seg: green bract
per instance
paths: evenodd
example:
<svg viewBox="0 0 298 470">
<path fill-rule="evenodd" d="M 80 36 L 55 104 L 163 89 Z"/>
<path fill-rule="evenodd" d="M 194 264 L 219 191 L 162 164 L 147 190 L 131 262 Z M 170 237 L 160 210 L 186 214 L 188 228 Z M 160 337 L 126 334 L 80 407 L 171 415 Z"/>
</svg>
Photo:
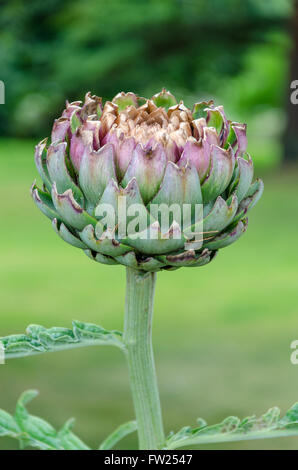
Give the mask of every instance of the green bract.
<svg viewBox="0 0 298 470">
<path fill-rule="evenodd" d="M 120 93 L 110 102 L 103 104 L 101 98 L 87 93 L 84 104 L 77 102 L 68 104 L 61 117 L 55 121 L 49 145 L 46 139 L 37 145 L 35 155 L 36 165 L 43 182 L 43 189 L 39 189 L 34 182 L 31 195 L 39 209 L 52 220 L 54 229 L 61 238 L 72 245 L 83 250 L 91 259 L 109 265 L 120 264 L 145 271 L 157 271 L 161 269 L 174 269 L 184 266 L 192 267 L 205 265 L 213 259 L 218 249 L 226 247 L 235 241 L 245 232 L 247 225 L 246 213 L 253 207 L 262 195 L 263 185 L 261 180 L 253 181 L 253 162 L 247 153 L 246 126 L 227 120 L 222 106 L 215 107 L 212 101 L 196 103 L 191 111 L 165 89 L 150 99 L 139 98 L 133 93 Z M 138 226 L 138 236 L 133 236 L 129 230 L 120 233 L 121 217 L 118 201 L 125 196 L 126 206 L 125 218 L 127 223 Z M 169 209 L 169 224 L 166 228 L 159 211 L 153 214 L 151 208 L 164 206 Z M 107 225 L 104 210 L 107 206 L 113 208 L 115 219 L 112 225 Z M 142 223 L 135 223 L 132 209 L 137 206 L 143 209 Z M 177 220 L 177 210 L 184 214 L 185 207 L 190 208 L 188 223 L 182 218 Z M 196 213 L 196 207 L 200 207 L 202 211 Z M 176 214 L 171 210 L 176 205 Z"/>
</svg>

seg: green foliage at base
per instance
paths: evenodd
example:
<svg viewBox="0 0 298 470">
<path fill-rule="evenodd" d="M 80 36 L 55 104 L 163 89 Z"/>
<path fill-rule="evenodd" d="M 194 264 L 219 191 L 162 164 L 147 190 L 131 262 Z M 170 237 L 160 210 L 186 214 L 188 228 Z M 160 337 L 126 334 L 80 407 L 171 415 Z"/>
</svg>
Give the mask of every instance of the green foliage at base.
<svg viewBox="0 0 298 470">
<path fill-rule="evenodd" d="M 14 438 L 19 440 L 21 448 L 29 447 L 34 447 L 43 450 L 89 450 L 89 447 L 80 440 L 71 430 L 73 424 L 73 420 L 69 420 L 62 428 L 61 430 L 57 431 L 47 422 L 35 416 L 29 414 L 25 405 L 37 396 L 38 392 L 34 390 L 28 390 L 22 394 L 17 403 L 14 416 L 0 409 L 0 436 Z"/>
<path fill-rule="evenodd" d="M 176 449 L 180 447 L 187 447 L 197 445 L 247 440 L 294 436 L 298 436 L 298 402 L 281 418 L 280 408 L 275 407 L 270 409 L 263 415 L 259 418 L 252 416 L 240 420 L 239 418 L 232 416 L 225 419 L 219 424 L 208 426 L 204 420 L 198 418 L 198 424 L 196 428 L 184 427 L 177 434 L 172 433 L 168 438 L 166 444 L 165 449 Z"/>
<path fill-rule="evenodd" d="M 248 417 L 242 420 L 232 416 L 225 419 L 220 424 L 208 426 L 204 420 L 199 418 L 197 428 L 185 427 L 178 432 L 170 434 L 165 443 L 164 450 L 172 450 L 181 447 L 188 448 L 189 446 L 205 444 L 280 437 L 298 436 L 298 402 L 281 418 L 280 410 L 276 407 L 272 408 L 259 418 L 255 416 Z M 22 394 L 17 403 L 14 416 L 0 409 L 0 437 L 9 437 L 19 440 L 21 448 L 32 447 L 42 450 L 91 450 L 88 446 L 72 432 L 74 420 L 70 420 L 57 432 L 52 425 L 40 418 L 32 415 L 26 410 L 26 405 L 39 394 L 36 390 L 28 390 Z M 138 429 L 135 421 L 131 421 L 120 426 L 101 443 L 100 450 L 110 450 L 121 440 Z"/>
</svg>

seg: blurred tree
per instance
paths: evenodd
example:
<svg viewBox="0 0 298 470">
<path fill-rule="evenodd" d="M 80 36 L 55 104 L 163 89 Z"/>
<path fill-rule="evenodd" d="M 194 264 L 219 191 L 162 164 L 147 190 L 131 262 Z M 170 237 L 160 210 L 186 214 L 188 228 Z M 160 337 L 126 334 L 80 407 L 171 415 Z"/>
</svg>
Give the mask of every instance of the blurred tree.
<svg viewBox="0 0 298 470">
<path fill-rule="evenodd" d="M 52 23 L 53 19 L 59 16 L 70 2 L 66 0 L 62 3 L 58 0 L 31 0 L 27 1 L 21 0 L 12 0 L 1 5 L 0 32 L 0 67 L 1 79 L 6 83 L 6 106 L 0 107 L 0 132 L 15 135 L 35 135 L 46 126 L 49 118 L 48 112 L 53 113 L 63 95 L 59 86 L 53 81 L 52 66 L 53 50 L 56 40 L 56 31 Z"/>
<path fill-rule="evenodd" d="M 298 87 L 298 0 L 295 0 L 294 5 L 293 15 L 291 23 L 291 28 L 292 46 L 290 66 L 289 81 L 287 84 L 287 93 L 286 97 L 287 101 L 287 124 L 284 136 L 284 158 L 285 162 L 290 162 L 297 161 L 298 155 L 298 103 L 294 101 L 290 98 L 291 88 L 290 89 L 292 83 L 296 90 Z M 293 94 L 294 90 L 292 90 Z"/>
<path fill-rule="evenodd" d="M 13 135 L 43 135 L 49 133 L 48 125 L 59 112 L 65 99 L 79 99 L 87 89 L 108 99 L 120 90 L 133 90 L 142 95 L 154 93 L 164 86 L 190 102 L 195 98 L 219 95 L 225 78 L 240 75 L 248 50 L 255 45 L 265 41 L 269 31 L 285 29 L 286 20 L 290 13 L 290 0 L 269 0 L 262 2 L 255 0 L 132 0 L 46 0 L 11 0 L 2 5 L 0 24 L 0 79 L 6 83 L 7 97 L 7 106 L 0 106 L 0 132 Z M 275 97 L 270 95 L 268 99 L 274 103 Z"/>
</svg>

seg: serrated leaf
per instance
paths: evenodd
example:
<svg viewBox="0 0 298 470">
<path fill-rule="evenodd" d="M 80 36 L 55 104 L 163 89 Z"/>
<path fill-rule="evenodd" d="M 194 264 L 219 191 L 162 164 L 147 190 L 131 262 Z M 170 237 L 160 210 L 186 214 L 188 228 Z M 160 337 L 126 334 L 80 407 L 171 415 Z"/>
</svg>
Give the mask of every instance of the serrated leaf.
<svg viewBox="0 0 298 470">
<path fill-rule="evenodd" d="M 3 410 L 0 410 L 0 436 L 2 437 L 6 436 L 10 437 L 14 437 L 17 436 L 21 432 L 14 418 L 8 413 Z"/>
<path fill-rule="evenodd" d="M 227 418 L 218 424 L 210 426 L 207 425 L 204 420 L 199 419 L 197 427 L 193 428 L 189 427 L 185 427 L 176 433 L 171 433 L 168 437 L 164 449 L 169 450 L 197 445 L 258 439 L 293 436 L 298 436 L 298 403 L 296 403 L 286 414 L 282 419 L 280 416 L 280 410 L 276 407 L 272 408 L 259 418 L 252 416 L 246 418 L 241 421 L 239 418 L 231 416 Z"/>
<path fill-rule="evenodd" d="M 44 420 L 38 417 L 29 414 L 26 405 L 39 393 L 35 390 L 28 390 L 22 394 L 16 405 L 16 410 L 14 416 L 0 409 L 0 437 L 4 436 L 14 438 L 19 440 L 21 448 L 28 447 L 28 446 L 37 448 L 41 450 L 90 450 L 88 446 L 81 441 L 71 430 L 73 423 L 73 419 L 67 422 L 60 431 L 56 431 L 54 427 Z"/>
<path fill-rule="evenodd" d="M 117 346 L 123 349 L 125 348 L 122 338 L 122 333 L 118 331 L 109 331 L 97 325 L 77 321 L 73 321 L 73 329 L 54 327 L 48 329 L 39 325 L 31 325 L 26 329 L 26 334 L 9 336 L 0 338 L 0 342 L 3 344 L 4 348 L 5 359 L 28 356 L 47 352 L 51 352 L 69 349 L 86 346 L 109 345 Z"/>
<path fill-rule="evenodd" d="M 111 434 L 103 441 L 99 449 L 100 450 L 109 450 L 113 448 L 118 442 L 128 435 L 136 431 L 137 429 L 137 422 L 135 421 L 131 421 L 126 423 L 125 423 L 120 426 Z"/>
<path fill-rule="evenodd" d="M 73 328 L 75 336 L 80 339 L 104 339 L 102 340 L 109 339 L 115 339 L 119 340 L 122 336 L 122 333 L 116 330 L 110 330 L 112 331 L 107 330 L 100 326 L 93 324 L 89 323 L 85 323 L 77 321 L 73 321 Z"/>
<path fill-rule="evenodd" d="M 58 432 L 58 436 L 64 449 L 67 450 L 88 450 L 87 446 L 72 432 L 73 424 L 74 426 L 74 419 L 70 419 L 70 420 L 66 422 L 62 429 Z"/>
</svg>

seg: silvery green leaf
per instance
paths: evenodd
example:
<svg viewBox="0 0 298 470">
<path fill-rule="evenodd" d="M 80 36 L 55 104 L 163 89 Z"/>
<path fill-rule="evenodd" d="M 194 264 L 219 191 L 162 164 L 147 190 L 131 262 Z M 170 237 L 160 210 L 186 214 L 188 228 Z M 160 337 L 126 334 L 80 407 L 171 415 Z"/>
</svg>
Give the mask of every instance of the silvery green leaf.
<svg viewBox="0 0 298 470">
<path fill-rule="evenodd" d="M 38 417 L 29 414 L 27 410 L 26 405 L 39 393 L 35 390 L 28 390 L 22 394 L 16 405 L 16 410 L 14 416 L 0 409 L 0 437 L 4 436 L 18 439 L 22 448 L 30 446 L 43 450 L 90 450 L 88 446 L 81 441 L 76 435 L 72 433 L 71 428 L 73 424 L 73 419 L 67 422 L 60 431 L 56 431 L 54 427 L 42 419 Z"/>
<path fill-rule="evenodd" d="M 118 442 L 128 435 L 136 431 L 137 429 L 137 422 L 135 421 L 131 421 L 121 425 L 111 434 L 104 440 L 100 446 L 99 450 L 109 450 L 113 448 Z"/>
<path fill-rule="evenodd" d="M 8 413 L 2 410 L 0 410 L 0 436 L 2 437 L 6 436 L 11 437 L 15 437 L 21 432 L 20 429 L 12 416 Z"/>
<path fill-rule="evenodd" d="M 71 420 L 67 421 L 60 431 L 58 432 L 58 436 L 63 447 L 63 449 L 68 450 L 89 450 L 87 446 L 72 432 L 72 430 L 74 423 L 74 419 L 69 419 Z"/>
<path fill-rule="evenodd" d="M 124 349 L 124 345 L 122 341 L 122 333 L 115 330 L 110 331 L 96 325 L 77 321 L 73 321 L 73 329 L 54 327 L 48 329 L 39 325 L 31 325 L 26 329 L 26 334 L 18 335 L 13 335 L 0 338 L 0 341 L 4 347 L 5 359 L 28 356 L 43 353 L 69 349 L 86 346 L 109 345 L 117 346 Z"/>
<path fill-rule="evenodd" d="M 112 344 L 117 343 L 118 346 L 123 347 L 122 338 L 122 333 L 116 330 L 110 330 L 112 331 L 107 330 L 100 326 L 91 323 L 87 323 L 78 321 L 73 321 L 73 330 L 76 337 L 80 340 L 86 340 L 108 342 Z"/>
<path fill-rule="evenodd" d="M 272 408 L 259 418 L 255 416 L 248 417 L 242 420 L 232 416 L 227 418 L 219 424 L 208 426 L 203 420 L 199 420 L 197 428 L 185 427 L 176 433 L 171 433 L 168 437 L 164 449 L 172 450 L 181 447 L 187 447 L 197 445 L 259 439 L 279 437 L 298 436 L 298 403 L 296 403 L 286 414 L 282 419 L 280 416 L 280 410 L 276 407 Z"/>
</svg>

